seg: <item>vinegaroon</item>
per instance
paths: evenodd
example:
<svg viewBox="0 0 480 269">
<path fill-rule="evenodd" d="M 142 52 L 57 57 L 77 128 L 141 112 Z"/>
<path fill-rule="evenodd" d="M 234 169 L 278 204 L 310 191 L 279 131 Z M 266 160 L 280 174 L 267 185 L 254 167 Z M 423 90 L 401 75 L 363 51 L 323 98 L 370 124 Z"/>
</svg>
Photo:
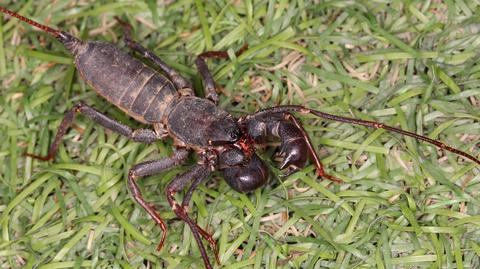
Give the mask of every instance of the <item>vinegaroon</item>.
<svg viewBox="0 0 480 269">
<path fill-rule="evenodd" d="M 202 236 L 211 246 L 219 263 L 215 239 L 188 216 L 186 208 L 197 186 L 215 170 L 220 171 L 228 184 L 235 190 L 241 192 L 250 192 L 266 184 L 269 177 L 269 169 L 263 160 L 256 154 L 255 145 L 271 138 L 280 139 L 280 152 L 283 159 L 280 164 L 280 169 L 286 170 L 286 174 L 290 174 L 305 166 L 308 159 L 312 161 L 319 177 L 337 182 L 341 180 L 325 172 L 308 136 L 301 124 L 294 114 L 311 114 L 324 119 L 359 125 L 377 129 L 383 129 L 421 140 L 464 157 L 480 165 L 480 160 L 469 154 L 427 137 L 376 122 L 338 116 L 329 114 L 298 105 L 285 105 L 268 108 L 236 119 L 229 113 L 217 107 L 218 98 L 214 80 L 206 64 L 207 58 L 228 58 L 228 53 L 221 51 L 210 51 L 200 54 L 195 62 L 205 87 L 205 98 L 196 97 L 191 83 L 154 54 L 132 39 L 130 25 L 117 18 L 125 32 L 125 42 L 129 48 L 154 64 L 162 73 L 158 72 L 109 43 L 81 40 L 64 31 L 54 29 L 31 20 L 0 6 L 1 11 L 36 27 L 56 37 L 74 57 L 75 65 L 81 76 L 97 93 L 139 122 L 152 126 L 153 129 L 133 129 L 105 115 L 84 103 L 79 103 L 67 111 L 46 156 L 26 154 L 28 156 L 45 161 L 54 159 L 62 139 L 78 112 L 102 126 L 141 143 L 152 143 L 168 136 L 174 138 L 176 149 L 172 156 L 168 158 L 143 162 L 132 167 L 128 174 L 128 186 L 136 202 L 144 208 L 163 231 L 158 250 L 164 245 L 167 229 L 166 225 L 153 206 L 144 200 L 137 184 L 137 179 L 161 172 L 184 163 L 190 153 L 195 152 L 199 157 L 198 163 L 189 170 L 176 176 L 168 185 L 165 191 L 167 200 L 175 214 L 189 226 L 197 243 L 206 268 L 213 268 L 202 241 Z M 178 203 L 174 198 L 175 193 L 187 189 L 182 202 Z"/>
</svg>

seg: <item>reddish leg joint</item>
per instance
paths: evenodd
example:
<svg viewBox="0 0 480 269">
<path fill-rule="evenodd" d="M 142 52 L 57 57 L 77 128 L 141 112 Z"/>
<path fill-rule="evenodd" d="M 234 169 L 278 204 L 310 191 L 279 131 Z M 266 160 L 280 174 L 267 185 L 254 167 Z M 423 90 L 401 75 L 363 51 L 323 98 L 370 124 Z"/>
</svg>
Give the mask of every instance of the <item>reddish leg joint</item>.
<svg viewBox="0 0 480 269">
<path fill-rule="evenodd" d="M 130 172 L 129 175 L 128 179 L 129 187 L 136 202 L 142 206 L 152 218 L 160 227 L 162 231 L 162 236 L 160 241 L 157 247 L 157 251 L 160 251 L 163 247 L 166 237 L 167 231 L 167 227 L 165 223 L 161 218 L 152 205 L 151 205 L 144 200 L 135 181 L 137 179 L 134 173 L 135 172 Z"/>
<path fill-rule="evenodd" d="M 175 192 L 171 191 L 167 191 L 167 200 L 175 214 L 189 225 L 195 238 L 199 234 L 209 243 L 214 253 L 217 264 L 220 264 L 220 260 L 218 254 L 218 249 L 216 241 L 213 238 L 211 234 L 210 234 L 202 228 L 194 221 L 188 216 L 187 211 L 185 205 L 180 206 L 174 199 Z M 202 257 L 204 257 L 202 247 L 199 248 L 202 254 Z M 204 265 L 208 268 L 207 264 Z"/>
</svg>

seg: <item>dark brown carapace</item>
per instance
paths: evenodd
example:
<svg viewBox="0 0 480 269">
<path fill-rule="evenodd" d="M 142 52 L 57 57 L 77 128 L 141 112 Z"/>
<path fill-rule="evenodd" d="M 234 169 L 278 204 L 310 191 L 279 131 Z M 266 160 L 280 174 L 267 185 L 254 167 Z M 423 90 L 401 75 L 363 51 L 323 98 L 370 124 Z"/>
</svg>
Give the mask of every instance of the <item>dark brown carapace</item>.
<svg viewBox="0 0 480 269">
<path fill-rule="evenodd" d="M 130 38 L 131 26 L 117 18 L 125 32 L 125 42 L 132 50 L 151 62 L 163 72 L 158 72 L 109 43 L 82 41 L 66 32 L 53 29 L 33 21 L 0 6 L 0 11 L 21 20 L 55 36 L 72 54 L 81 77 L 100 95 L 136 120 L 153 127 L 152 129 L 133 129 L 101 113 L 88 105 L 80 103 L 67 112 L 51 145 L 47 156 L 25 155 L 43 160 L 50 160 L 55 158 L 59 144 L 78 112 L 106 128 L 119 133 L 138 142 L 151 143 L 168 136 L 173 137 L 177 149 L 170 158 L 147 161 L 136 165 L 130 169 L 128 176 L 128 185 L 134 198 L 150 215 L 163 231 L 158 249 L 162 248 L 165 240 L 167 228 L 165 223 L 153 207 L 143 199 L 136 182 L 138 178 L 156 174 L 183 163 L 191 151 L 199 155 L 199 163 L 186 172 L 176 176 L 166 187 L 166 197 L 175 214 L 190 227 L 197 243 L 206 268 L 212 268 L 202 241 L 202 236 L 212 247 L 218 260 L 215 241 L 209 233 L 200 227 L 187 215 L 187 206 L 196 187 L 215 170 L 219 170 L 232 188 L 240 192 L 250 192 L 266 184 L 269 177 L 269 170 L 266 164 L 256 153 L 254 145 L 275 137 L 280 140 L 280 155 L 283 159 L 279 167 L 290 174 L 305 166 L 309 158 L 315 166 L 319 176 L 337 182 L 341 180 L 326 173 L 307 135 L 300 122 L 292 113 L 311 114 L 324 119 L 360 125 L 377 129 L 383 129 L 421 140 L 464 157 L 480 165 L 480 160 L 469 154 L 427 137 L 376 122 L 336 116 L 296 105 L 271 107 L 252 114 L 237 118 L 216 106 L 218 98 L 213 78 L 208 69 L 205 61 L 209 58 L 228 58 L 228 53 L 220 51 L 212 51 L 201 53 L 195 62 L 204 83 L 206 99 L 194 96 L 191 83 L 155 55 Z M 181 204 L 174 199 L 175 193 L 187 189 Z M 243 47 L 239 53 L 247 48 Z"/>
</svg>

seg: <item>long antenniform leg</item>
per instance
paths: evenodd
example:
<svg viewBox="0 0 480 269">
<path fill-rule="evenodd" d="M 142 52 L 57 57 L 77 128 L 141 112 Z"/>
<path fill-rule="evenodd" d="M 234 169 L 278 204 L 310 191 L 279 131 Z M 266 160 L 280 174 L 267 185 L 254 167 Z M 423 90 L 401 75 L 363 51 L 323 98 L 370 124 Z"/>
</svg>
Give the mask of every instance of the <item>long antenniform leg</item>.
<svg viewBox="0 0 480 269">
<path fill-rule="evenodd" d="M 444 143 L 412 132 L 406 131 L 402 129 L 390 126 L 380 123 L 372 121 L 351 118 L 334 115 L 311 109 L 298 105 L 286 105 L 282 106 L 278 106 L 264 109 L 248 116 L 245 118 L 250 119 L 259 118 L 264 116 L 270 114 L 293 112 L 298 112 L 304 114 L 311 114 L 325 119 L 330 120 L 364 126 L 377 129 L 382 129 L 393 132 L 397 133 L 417 139 L 434 145 L 440 148 L 451 152 L 468 159 L 480 165 L 480 160 L 471 155 L 467 153 L 457 149 L 449 146 Z"/>
<path fill-rule="evenodd" d="M 132 139 L 137 142 L 150 143 L 162 138 L 154 131 L 149 129 L 138 129 L 134 130 L 127 126 L 111 118 L 89 106 L 83 103 L 78 103 L 73 108 L 66 112 L 64 117 L 59 127 L 56 135 L 52 143 L 46 156 L 42 156 L 26 153 L 23 155 L 46 161 L 47 161 L 55 158 L 62 138 L 66 133 L 71 124 L 75 118 L 76 114 L 80 113 L 106 128 Z"/>
<path fill-rule="evenodd" d="M 201 240 L 200 235 L 204 237 L 212 246 L 214 250 L 216 259 L 219 264 L 219 260 L 216 245 L 216 243 L 213 239 L 210 234 L 197 225 L 198 224 L 187 215 L 187 207 L 193 192 L 200 182 L 206 178 L 211 173 L 207 166 L 197 165 L 190 170 L 182 174 L 175 177 L 169 184 L 166 189 L 167 200 L 172 208 L 176 215 L 188 224 L 196 241 L 206 268 L 211 269 L 212 268 L 205 249 Z M 174 199 L 174 195 L 185 187 L 191 181 L 191 185 L 187 192 L 181 205 L 178 204 Z"/>
<path fill-rule="evenodd" d="M 136 182 L 139 177 L 143 177 L 159 173 L 173 167 L 178 165 L 184 162 L 188 155 L 188 150 L 181 149 L 173 153 L 172 157 L 163 159 L 144 162 L 136 165 L 130 169 L 128 176 L 128 185 L 136 202 L 142 206 L 162 230 L 162 237 L 157 248 L 159 251 L 163 246 L 164 242 L 166 238 L 166 225 L 154 208 L 154 207 L 145 201 Z"/>
</svg>

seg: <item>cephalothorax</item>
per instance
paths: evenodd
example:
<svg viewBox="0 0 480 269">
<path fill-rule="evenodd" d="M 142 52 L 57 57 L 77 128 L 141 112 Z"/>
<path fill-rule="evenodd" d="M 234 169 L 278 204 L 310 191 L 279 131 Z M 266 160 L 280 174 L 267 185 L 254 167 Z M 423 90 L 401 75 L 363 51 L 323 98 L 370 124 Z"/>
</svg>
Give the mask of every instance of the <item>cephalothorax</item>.
<svg viewBox="0 0 480 269">
<path fill-rule="evenodd" d="M 441 142 L 400 129 L 375 122 L 337 116 L 295 105 L 277 106 L 238 118 L 217 107 L 218 99 L 214 82 L 205 62 L 206 58 L 228 58 L 228 53 L 219 51 L 212 51 L 201 53 L 195 62 L 203 80 L 207 98 L 201 98 L 194 96 L 191 83 L 167 65 L 158 57 L 131 39 L 129 25 L 117 18 L 123 26 L 126 33 L 125 41 L 130 48 L 155 64 L 163 73 L 158 72 L 109 43 L 82 41 L 66 32 L 56 30 L 33 21 L 0 6 L 1 11 L 37 27 L 55 36 L 74 56 L 76 66 L 83 79 L 100 95 L 138 121 L 152 126 L 153 129 L 133 129 L 114 120 L 85 104 L 79 103 L 67 112 L 51 145 L 47 156 L 25 155 L 44 160 L 50 160 L 54 158 L 62 138 L 78 112 L 107 128 L 139 142 L 148 143 L 170 136 L 175 140 L 176 150 L 170 158 L 143 162 L 130 169 L 128 176 L 128 184 L 134 198 L 148 213 L 163 231 L 158 250 L 163 246 L 166 235 L 166 225 L 154 208 L 144 200 L 136 183 L 138 178 L 158 173 L 183 163 L 190 152 L 196 152 L 200 156 L 198 164 L 186 172 L 175 177 L 166 187 L 166 195 L 168 202 L 177 216 L 188 224 L 198 245 L 206 268 L 212 268 L 202 241 L 202 236 L 216 250 L 216 243 L 210 234 L 197 225 L 195 221 L 188 216 L 186 208 L 196 187 L 215 170 L 220 171 L 227 182 L 235 191 L 244 192 L 252 191 L 264 185 L 269 179 L 269 169 L 263 160 L 257 155 L 254 145 L 274 137 L 280 140 L 281 169 L 285 169 L 287 175 L 292 173 L 305 166 L 309 158 L 314 164 L 320 177 L 340 182 L 337 178 L 326 174 L 306 133 L 301 124 L 292 113 L 310 114 L 326 119 L 388 130 L 427 142 L 471 160 L 480 165 L 480 160 L 464 152 L 448 146 Z M 181 204 L 175 201 L 174 194 L 188 187 Z"/>
</svg>

